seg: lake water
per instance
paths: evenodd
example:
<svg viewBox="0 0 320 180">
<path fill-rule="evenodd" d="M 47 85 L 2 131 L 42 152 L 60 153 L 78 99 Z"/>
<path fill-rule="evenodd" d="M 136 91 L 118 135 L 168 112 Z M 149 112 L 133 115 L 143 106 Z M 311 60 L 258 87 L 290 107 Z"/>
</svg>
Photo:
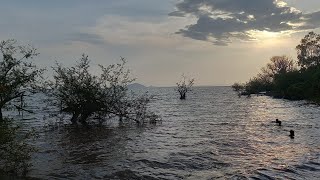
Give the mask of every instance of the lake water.
<svg viewBox="0 0 320 180">
<path fill-rule="evenodd" d="M 87 128 L 66 126 L 53 129 L 43 127 L 51 121 L 44 117 L 53 109 L 42 109 L 44 101 L 34 98 L 30 108 L 36 111 L 37 115 L 31 115 L 25 114 L 24 119 L 21 123 L 26 127 L 34 127 L 41 133 L 35 144 L 39 151 L 33 155 L 33 165 L 29 177 L 44 179 L 320 179 L 320 107 L 301 101 L 290 101 L 272 98 L 265 96 L 239 97 L 228 87 L 195 87 L 192 92 L 187 94 L 187 100 L 181 101 L 173 88 L 149 88 L 149 93 L 155 96 L 149 107 L 163 118 L 162 123 L 154 126 L 140 127 L 131 126 L 119 127 L 113 125 Z M 296 136 L 293 140 L 288 136 L 291 129 L 295 131 Z M 277 118 L 282 121 L 282 127 L 277 126 L 273 121 Z"/>
</svg>

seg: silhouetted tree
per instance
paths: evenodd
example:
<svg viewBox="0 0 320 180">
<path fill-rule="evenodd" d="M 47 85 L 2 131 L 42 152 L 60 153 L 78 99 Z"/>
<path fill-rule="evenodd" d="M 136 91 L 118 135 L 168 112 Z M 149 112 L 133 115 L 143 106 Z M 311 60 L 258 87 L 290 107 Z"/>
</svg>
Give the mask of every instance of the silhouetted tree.
<svg viewBox="0 0 320 180">
<path fill-rule="evenodd" d="M 48 83 L 51 90 L 47 94 L 55 100 L 51 101 L 64 112 L 72 115 L 71 121 L 74 123 L 79 122 L 86 123 L 89 118 L 94 116 L 102 118 L 105 117 L 113 117 L 117 116 L 121 121 L 125 119 L 134 121 L 138 123 L 142 123 L 147 119 L 157 118 L 153 113 L 147 111 L 147 106 L 149 99 L 146 95 L 138 97 L 128 95 L 127 90 L 127 85 L 135 80 L 129 77 L 131 76 L 129 70 L 125 68 L 125 62 L 124 58 L 121 58 L 121 63 L 110 65 L 106 67 L 99 65 L 101 70 L 100 76 L 93 75 L 89 71 L 90 66 L 88 56 L 82 54 L 82 57 L 75 67 L 68 68 L 64 67 L 60 64 L 53 68 L 55 72 L 54 76 L 54 80 Z"/>
<path fill-rule="evenodd" d="M 244 89 L 244 85 L 240 83 L 234 83 L 232 86 L 233 90 L 238 92 L 243 90 Z"/>
<path fill-rule="evenodd" d="M 320 63 L 320 35 L 313 32 L 309 32 L 301 41 L 299 45 L 297 46 L 296 46 L 298 57 L 297 55 L 298 61 L 298 65 L 302 67 L 303 68 L 308 68 L 314 66 L 318 66 Z"/>
<path fill-rule="evenodd" d="M 238 93 L 239 96 L 239 98 L 245 89 L 245 85 L 240 83 L 235 83 L 231 86 L 232 88 L 232 89 Z"/>
<path fill-rule="evenodd" d="M 272 87 L 272 83 L 265 79 L 259 76 L 252 78 L 246 83 L 245 88 L 245 94 L 256 94 L 260 92 L 266 91 L 270 91 Z"/>
<path fill-rule="evenodd" d="M 274 87 L 274 79 L 279 76 L 287 73 L 290 72 L 296 71 L 297 67 L 296 69 L 295 62 L 289 57 L 284 55 L 282 56 L 273 56 L 270 60 L 270 61 L 266 66 L 262 68 L 260 73 L 255 77 L 250 79 L 244 86 L 246 91 L 242 94 L 254 94 L 265 91 L 271 91 Z M 233 87 L 234 88 L 238 86 Z"/>
<path fill-rule="evenodd" d="M 271 63 L 270 61 L 266 66 L 267 67 L 261 68 L 262 72 L 261 76 L 267 76 L 273 79 L 275 75 L 279 74 L 283 74 L 289 72 L 290 72 L 296 69 L 295 64 L 295 63 L 292 58 L 284 55 L 282 56 L 274 56 L 270 59 Z"/>
<path fill-rule="evenodd" d="M 192 87 L 194 83 L 194 79 L 186 79 L 188 78 L 184 75 L 182 75 L 182 77 L 180 81 L 181 82 L 176 83 L 177 85 L 177 89 L 175 89 L 179 92 L 180 96 L 180 99 L 184 100 L 185 98 L 186 100 L 186 93 L 191 90 L 191 86 Z"/>
<path fill-rule="evenodd" d="M 35 48 L 31 47 L 30 45 L 24 46 L 17 45 L 17 41 L 11 39 L 10 40 L 2 41 L 0 43 L 0 51 L 2 55 L 2 59 L 0 61 L 0 120 L 3 120 L 2 113 L 2 109 L 6 104 L 14 99 L 19 98 L 25 96 L 27 91 L 34 92 L 28 90 L 33 90 L 37 88 L 39 84 L 38 83 L 42 73 L 44 69 L 39 69 L 31 62 L 29 60 L 38 55 Z"/>
</svg>

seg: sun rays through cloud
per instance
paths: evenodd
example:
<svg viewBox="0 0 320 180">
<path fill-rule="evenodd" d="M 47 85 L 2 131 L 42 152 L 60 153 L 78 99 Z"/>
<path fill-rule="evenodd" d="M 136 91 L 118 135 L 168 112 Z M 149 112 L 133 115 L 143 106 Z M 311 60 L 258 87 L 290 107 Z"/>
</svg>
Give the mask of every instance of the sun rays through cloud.
<svg viewBox="0 0 320 180">
<path fill-rule="evenodd" d="M 282 35 L 286 35 L 314 29 L 320 27 L 320 22 L 316 19 L 320 19 L 320 11 L 305 13 L 294 7 L 288 5 L 288 3 L 282 0 L 227 0 L 223 1 L 219 0 L 183 0 L 176 4 L 176 11 L 169 14 L 172 16 L 184 17 L 188 15 L 191 15 L 197 18 L 197 22 L 193 24 L 190 24 L 176 32 L 176 33 L 186 37 L 198 40 L 211 42 L 216 45 L 227 45 L 235 41 L 254 41 L 266 38 L 278 37 Z"/>
</svg>

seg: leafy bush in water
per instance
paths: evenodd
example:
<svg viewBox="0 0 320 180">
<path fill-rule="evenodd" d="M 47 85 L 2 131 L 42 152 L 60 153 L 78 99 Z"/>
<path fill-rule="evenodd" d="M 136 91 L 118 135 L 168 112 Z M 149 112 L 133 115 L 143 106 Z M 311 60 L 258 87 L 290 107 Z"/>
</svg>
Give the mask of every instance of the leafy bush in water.
<svg viewBox="0 0 320 180">
<path fill-rule="evenodd" d="M 74 67 L 68 68 L 64 67 L 60 64 L 57 64 L 54 68 L 54 81 L 50 81 L 48 84 L 51 90 L 47 94 L 53 99 L 51 103 L 60 108 L 62 112 L 72 115 L 71 122 L 75 123 L 79 122 L 84 124 L 88 122 L 88 119 L 93 118 L 103 119 L 106 118 L 118 117 L 122 121 L 126 120 L 136 122 L 140 124 L 146 122 L 146 120 L 155 121 L 157 116 L 147 110 L 147 105 L 150 99 L 147 95 L 145 95 L 138 97 L 129 95 L 127 87 L 128 84 L 134 81 L 134 79 L 130 78 L 130 71 L 125 68 L 125 62 L 124 58 L 121 58 L 121 62 L 117 64 L 113 64 L 106 67 L 99 65 L 101 72 L 100 76 L 91 74 L 89 70 L 90 66 L 90 62 L 87 55 L 82 55 L 81 59 Z"/>
<path fill-rule="evenodd" d="M 245 89 L 245 85 L 240 83 L 235 83 L 231 86 L 234 91 L 239 92 L 243 91 Z"/>
<path fill-rule="evenodd" d="M 27 173 L 28 169 L 31 165 L 29 161 L 31 157 L 31 153 L 36 150 L 30 146 L 26 141 L 33 135 L 31 132 L 26 134 L 18 134 L 19 127 L 12 125 L 9 120 L 5 119 L 0 123 L 0 174 L 2 173 L 12 175 L 24 175 Z"/>
<path fill-rule="evenodd" d="M 181 80 L 177 83 L 175 84 L 177 85 L 176 89 L 179 93 L 180 94 L 180 98 L 181 100 L 185 100 L 186 98 L 186 93 L 189 91 L 191 91 L 191 89 L 194 84 L 194 79 L 186 79 L 188 78 L 184 75 L 183 74 Z"/>
<path fill-rule="evenodd" d="M 0 41 L 0 53 L 3 55 L 0 58 L 0 120 L 4 119 L 2 118 L 2 110 L 5 106 L 7 104 L 14 99 L 25 96 L 27 91 L 37 89 L 39 84 L 38 83 L 42 73 L 44 69 L 39 69 L 29 60 L 38 55 L 38 54 L 34 48 L 30 46 L 23 46 L 17 45 L 17 41 L 13 40 Z"/>
</svg>

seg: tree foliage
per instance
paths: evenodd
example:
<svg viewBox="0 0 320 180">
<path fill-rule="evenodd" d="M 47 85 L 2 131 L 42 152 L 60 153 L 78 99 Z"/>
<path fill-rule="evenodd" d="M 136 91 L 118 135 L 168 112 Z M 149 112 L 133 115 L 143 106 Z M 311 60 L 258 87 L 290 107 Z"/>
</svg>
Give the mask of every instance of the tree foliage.
<svg viewBox="0 0 320 180">
<path fill-rule="evenodd" d="M 274 80 L 277 76 L 285 74 L 292 71 L 296 70 L 295 63 L 290 57 L 284 55 L 282 56 L 274 56 L 270 58 L 270 61 L 265 67 L 261 68 L 261 72 L 255 77 L 251 78 L 245 85 L 245 93 L 242 94 L 256 94 L 260 92 L 271 91 L 273 90 L 274 86 Z"/>
<path fill-rule="evenodd" d="M 177 88 L 175 89 L 179 92 L 180 96 L 180 99 L 184 100 L 185 98 L 186 100 L 186 93 L 191 90 L 191 88 L 194 84 L 194 79 L 189 79 L 184 75 L 183 74 L 181 79 L 177 84 L 176 82 Z"/>
<path fill-rule="evenodd" d="M 281 55 L 283 56 L 275 56 L 271 57 L 270 61 L 266 66 L 261 69 L 262 71 L 262 76 L 266 76 L 272 79 L 270 80 L 271 82 L 275 75 L 282 74 L 293 71 L 296 69 L 293 59 L 285 55 Z"/>
<path fill-rule="evenodd" d="M 126 61 L 122 57 L 120 63 L 107 66 L 107 67 L 100 65 L 101 73 L 99 76 L 90 73 L 90 61 L 86 55 L 82 55 L 81 59 L 74 67 L 68 68 L 58 64 L 54 68 L 54 81 L 49 82 L 49 87 L 52 89 L 48 95 L 53 98 L 54 105 L 59 106 L 62 112 L 67 113 L 72 115 L 71 121 L 74 123 L 78 122 L 87 123 L 89 118 L 94 117 L 101 119 L 106 117 L 109 118 L 117 116 L 121 120 L 130 120 L 138 123 L 142 123 L 146 120 L 150 120 L 157 117 L 146 109 L 149 101 L 148 95 L 138 96 L 131 96 L 128 92 L 127 85 L 135 80 L 130 77 L 130 71 L 125 66 Z"/>
<path fill-rule="evenodd" d="M 245 89 L 245 85 L 240 83 L 235 83 L 232 85 L 232 89 L 237 92 L 240 92 L 244 90 Z"/>
<path fill-rule="evenodd" d="M 31 155 L 35 150 L 34 148 L 27 143 L 27 140 L 35 136 L 32 131 L 26 134 L 22 134 L 19 131 L 20 128 L 18 126 L 14 126 L 8 119 L 4 119 L 4 120 L 0 122 L 0 174 L 3 173 L 13 175 L 25 176 L 28 171 L 28 169 L 31 165 L 29 162 Z"/>
<path fill-rule="evenodd" d="M 35 48 L 28 46 L 23 46 L 17 45 L 17 41 L 11 39 L 4 41 L 0 42 L 0 53 L 2 54 L 2 58 L 0 61 L 0 120 L 2 120 L 2 110 L 5 105 L 9 102 L 16 98 L 20 97 L 25 96 L 26 91 L 37 89 L 39 80 L 44 69 L 38 69 L 30 60 L 38 55 Z"/>
<path fill-rule="evenodd" d="M 300 44 L 296 46 L 297 54 L 298 54 L 297 59 L 298 57 L 298 65 L 302 67 L 303 68 L 307 68 L 320 65 L 320 35 L 313 32 L 309 32 L 301 41 Z"/>
</svg>

